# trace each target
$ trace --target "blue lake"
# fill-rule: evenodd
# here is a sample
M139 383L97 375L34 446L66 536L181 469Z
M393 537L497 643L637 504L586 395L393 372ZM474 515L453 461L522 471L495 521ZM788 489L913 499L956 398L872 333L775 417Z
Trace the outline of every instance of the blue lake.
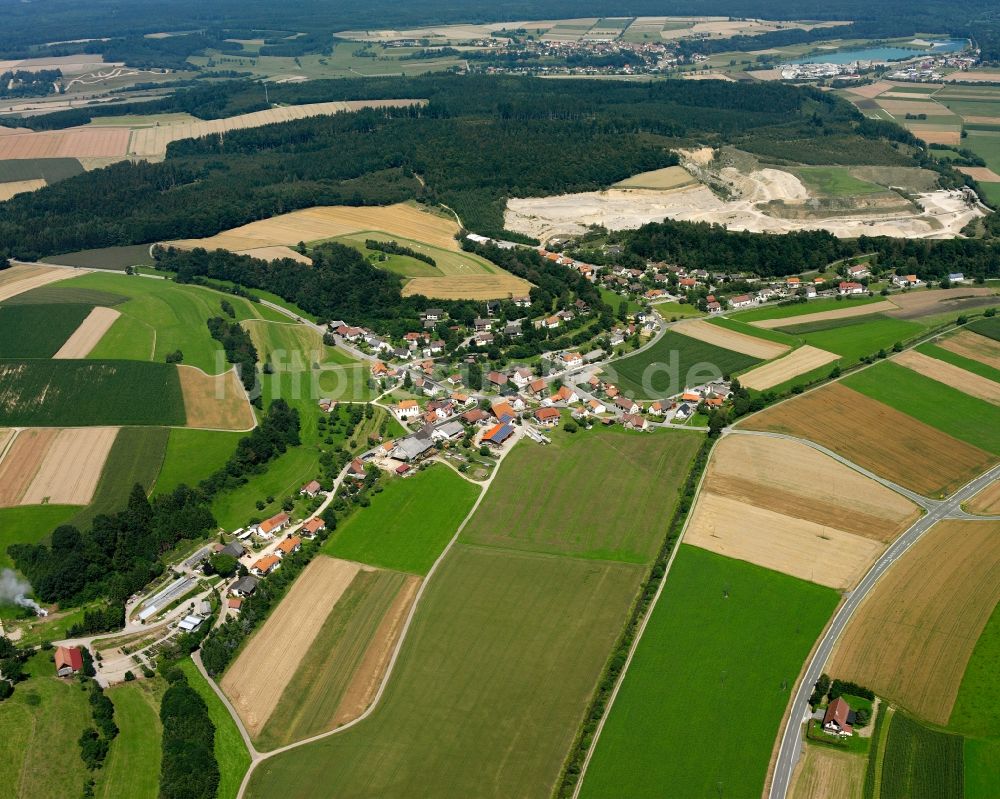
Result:
M938 43L934 48L920 49L910 49L887 46L835 52L821 54L789 62L795 64L825 63L840 64L849 64L855 61L890 61L913 58L923 55L932 55L960 51L966 46L966 40L948 40Z

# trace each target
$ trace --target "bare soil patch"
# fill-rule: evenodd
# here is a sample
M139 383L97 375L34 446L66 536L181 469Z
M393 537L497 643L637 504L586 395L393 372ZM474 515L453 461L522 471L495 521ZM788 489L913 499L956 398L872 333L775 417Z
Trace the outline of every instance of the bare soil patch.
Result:
M751 389L762 390L772 387L838 359L840 356L805 344L786 356L746 372L739 377L741 385Z
M51 428L21 430L16 433L11 441L11 431L5 430L6 446L0 459L0 507L10 507L18 505L37 474L46 455L53 443L59 431Z
M119 311L109 307L94 307L77 329L52 357L58 359L86 358L120 315Z
M847 304L842 308L826 311L781 318L751 322L752 325L766 329L773 329L834 319L839 319L895 311L899 310L898 306L888 301L856 305Z
M968 512L982 515L1000 515L1000 478L992 483L969 501L966 505Z
M898 310L889 312L894 317L908 319L947 313L958 313L965 310L997 304L998 299L995 290L989 287L961 287L950 289L939 289L905 292L893 296L892 303L898 306Z
M366 651L362 661L346 690L333 720L333 727L339 726L360 716L370 705L382 681L406 619L421 583L421 578L410 574L386 615L380 624Z
M716 446L705 480L706 489L716 494L793 517L804 519L885 543L892 541L920 516L920 509L904 497L801 442L784 439L743 435L727 435Z
M838 751L830 747L806 744L805 753L794 773L790 793L791 799L862 799L867 759L862 755Z
M905 487L927 496L950 493L990 467L997 459L990 453L949 436L933 427L836 382L765 410L740 423L740 427L790 434L825 446L851 461Z
M970 395L1000 406L1000 383L968 371L952 364L909 349L895 356L893 361L927 377L950 386Z
M44 458L29 487L20 500L20 505L52 504L86 505L91 502L108 455L120 428L112 427L64 428L58 431L53 441L46 451Z
M878 96L895 88L894 84L884 81L879 81L872 84L853 87L846 90L852 94L870 99Z
M888 570L855 614L836 645L825 671L860 683L935 724L947 724L972 650L1000 597L1000 522L947 520L937 524Z
M0 202L6 201L19 194L37 190L46 186L47 182L43 179L28 179L30 180L14 181L0 183Z
M766 360L780 356L790 349L787 345L762 339L712 324L702 320L680 322L671 329L675 332L720 347L744 354L749 356Z
M252 736L258 735L294 675L301 659L308 650L330 612L363 566L356 563L320 556L309 564L261 628L251 639L220 682Z
M236 430L240 431L252 429L256 421L245 392L233 369L220 375L208 375L195 367L182 365L178 368L188 427L206 429Z
M967 330L963 330L952 336L936 340L935 343L939 346L963 357L978 361L984 364L1000 369L1000 342Z
M0 301L6 300L17 295L50 283L80 275L90 270L73 270L33 265L16 265L0 272Z
M857 583L885 548L881 543L804 519L792 517L715 494L703 491L685 535L685 542L730 557L749 562L829 587L846 590Z

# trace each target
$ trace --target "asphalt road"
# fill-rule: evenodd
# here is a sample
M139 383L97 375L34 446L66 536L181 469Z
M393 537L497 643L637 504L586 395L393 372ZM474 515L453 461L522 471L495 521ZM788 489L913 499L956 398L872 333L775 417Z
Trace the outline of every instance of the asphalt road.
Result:
M834 645L858 607L886 570L911 546L937 522L947 518L970 518L961 511L960 505L1000 476L999 465L970 482L946 500L936 504L887 549L853 591L849 593L819 645L795 694L791 710L783 734L769 794L770 799L784 799L788 794L792 775L803 748L801 728L809 713L808 700Z

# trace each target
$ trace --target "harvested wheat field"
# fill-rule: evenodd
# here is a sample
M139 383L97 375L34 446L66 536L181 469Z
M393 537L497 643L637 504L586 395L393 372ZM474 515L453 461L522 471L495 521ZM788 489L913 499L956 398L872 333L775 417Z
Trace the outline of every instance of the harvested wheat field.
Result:
M129 129L81 127L62 130L20 133L0 137L0 160L71 157L112 157L125 158L128 148L130 133Z
M825 670L838 678L857 681L934 724L947 724L971 652L1000 597L1000 522L947 520L938 523L888 570L859 608L838 641Z
M193 428L242 431L252 429L257 423L243 387L233 369L219 375L208 375L195 367L180 365L178 369L187 421L185 426Z
M981 376L944 361L923 354L910 349L895 356L892 361L927 377L950 386L971 396L987 401L1000 406L1000 383Z
M53 504L86 505L91 502L106 460L120 428L113 427L64 428L59 431L48 448L38 470L20 501L20 505Z
M408 281L404 286L402 292L403 296L421 295L434 299L456 300L465 299L475 300L498 299L528 295L532 285L527 281L507 273L467 275L454 275L439 277L418 277Z
M181 248L203 247L210 250L218 248L241 252L247 249L283 245L294 245L301 241L309 242L368 231L378 231L422 242L446 250L458 252L460 248L455 236L460 228L454 219L429 212L410 204L399 203L388 206L317 206L261 220L222 232L209 238L174 241L168 243Z
M870 99L874 98L881 94L896 88L894 84L884 81L879 81L872 84L851 87L846 90L853 94Z
M838 383L833 383L767 409L740 423L741 428L790 434L825 446L851 461L902 486L927 496L937 496L950 493L990 467L997 459L990 453L954 438L916 419Z
M967 330L963 330L952 336L935 340L936 345L963 357L971 359L1000 370L1000 342Z
M961 144L961 128L956 128L949 130L912 127L910 130L916 137L928 144L939 144L957 146Z
M807 520L788 516L723 496L702 491L685 535L685 542L719 554L758 565L832 588L846 590L857 584L885 548L879 542Z
M998 174L991 169L986 167L967 167L961 166L956 168L961 172L980 182L1000 182L1000 174ZM999 120L994 124L1000 124Z
M43 179L28 179L30 180L13 181L0 183L0 202L6 201L19 194L37 190L46 186L47 182Z
M56 268L32 264L18 264L0 272L0 301L4 301L29 290L61 280L81 275L90 270L74 270L62 268Z
M790 350L788 345L772 342L722 327L703 320L692 320L679 323L671 329L675 332L726 349L764 360L775 358Z
M760 435L733 434L725 436L716 446L705 479L704 487L706 491L789 516L807 520L888 544L920 517L920 509L906 498L802 442Z
M387 99L320 103L286 106L208 121L193 121L139 128L131 132L131 142L128 148L129 155L141 158L155 158L164 156L169 143L177 140L200 137L312 117L354 111L364 108L401 107L425 103L427 101L412 99Z
M753 369L739 376L740 383L745 387L758 390L765 390L837 360L841 356L805 344L786 356Z
M819 745L806 745L804 749L805 753L796 768L793 777L790 794L791 799L862 799L867 761L863 755L839 751L827 746Z
M993 482L965 504L965 507L968 512L980 515L1000 515L1000 479Z
M221 680L221 686L233 704L251 735L257 735L271 714L296 671L299 664L337 602L363 567L353 562L318 556L304 570L258 632L251 639Z
M18 505L29 488L59 431L52 428L22 430L18 432L4 430L0 452L0 507L10 507Z
M987 287L962 287L951 289L941 289L921 291L912 291L895 295L891 302L897 306L897 310L888 312L893 316L906 319L948 313L957 313L970 308L987 306L995 303L999 299L994 289Z
M312 259L307 256L300 253L290 247L281 245L254 248L242 251L243 254L256 258L269 261L284 259L291 259L303 264L312 265Z
M77 329L64 343L52 357L58 359L75 359L87 357L120 315L118 311L109 307L94 307Z
M754 326L766 329L772 329L791 326L810 324L816 322L882 313L899 310L898 306L888 300L879 302L856 305L849 305L845 308L787 317L749 322Z

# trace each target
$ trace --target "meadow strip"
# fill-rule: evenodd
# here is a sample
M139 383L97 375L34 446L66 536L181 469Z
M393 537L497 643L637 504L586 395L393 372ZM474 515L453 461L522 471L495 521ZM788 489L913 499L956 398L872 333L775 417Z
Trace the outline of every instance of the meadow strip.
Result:
M1000 405L1000 383L991 380L941 360L930 357L922 353L911 350L898 354L893 358L893 362L913 370L920 374L956 389L968 395L982 399L995 405Z
M86 358L121 314L113 308L105 307L95 307L75 331L52 357L57 358Z
M886 312L898 310L898 306L888 301L877 302L855 305L844 303L845 307L812 313L807 313L770 319L759 319L749 323L764 329L773 329L834 319L840 319Z
M963 330L956 334L935 340L936 345L963 357L978 361L994 368L1000 370L1000 342L968 330Z

